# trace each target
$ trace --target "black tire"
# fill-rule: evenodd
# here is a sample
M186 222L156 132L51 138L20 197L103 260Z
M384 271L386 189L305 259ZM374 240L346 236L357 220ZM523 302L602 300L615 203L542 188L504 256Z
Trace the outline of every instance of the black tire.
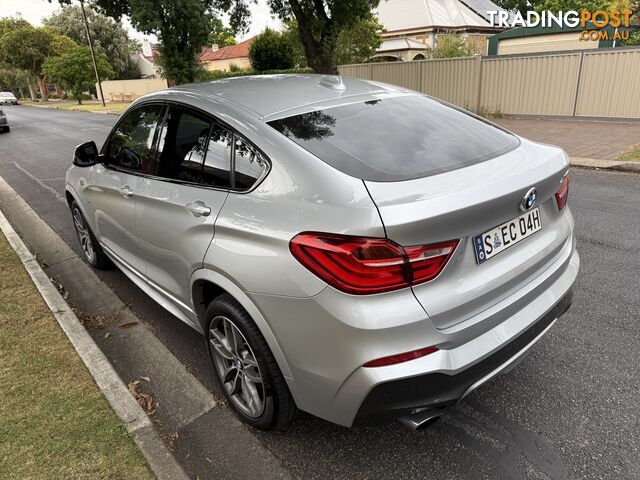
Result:
M75 199L70 206L75 231L81 246L82 251L87 262L95 268L101 270L108 269L112 264L97 241ZM91 249L87 248L85 242L91 241ZM84 227L84 232L80 230ZM82 227L78 224L81 223Z
M209 304L206 313L206 321L207 329L205 336L208 350L218 384L236 415L245 423L257 429L265 431L281 429L293 419L297 411L295 403L290 393L285 380L264 338L250 316L238 302L230 294L223 294ZM238 329L250 347L253 355L256 359L264 388L263 401L264 405L262 413L256 417L249 416L239 408L231 397L221 378L215 358L221 359L215 351L210 340L211 330L214 320L219 323L221 318L226 318Z

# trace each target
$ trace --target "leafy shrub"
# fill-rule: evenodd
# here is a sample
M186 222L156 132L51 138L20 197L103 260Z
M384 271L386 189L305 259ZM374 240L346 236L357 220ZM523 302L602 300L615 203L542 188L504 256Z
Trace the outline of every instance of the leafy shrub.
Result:
M249 49L249 59L254 70L259 71L292 69L295 65L295 53L290 41L280 33L267 28L263 33L257 36L253 41Z
M476 54L474 47L469 42L467 38L461 35L451 32L447 32L446 34L438 35L435 49L433 51L433 58L454 58L472 56Z

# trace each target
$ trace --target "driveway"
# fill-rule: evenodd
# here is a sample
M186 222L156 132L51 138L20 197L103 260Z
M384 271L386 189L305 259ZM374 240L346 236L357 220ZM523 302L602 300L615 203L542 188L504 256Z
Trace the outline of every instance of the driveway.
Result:
M639 394L640 296L637 288L640 269L640 176L628 174L573 170L570 201L577 223L578 248L582 257L582 267L576 287L574 305L525 360L509 374L498 378L476 391L432 428L413 433L397 424L348 430L302 414L285 433L253 433L279 458L295 477L307 479L400 478L510 479L547 478L640 478ZM0 174L68 244L77 249L69 214L63 198L64 176L74 146L92 138L100 145L116 117L87 113L66 112L17 106L5 108L12 125L12 133L0 136ZM212 373L201 338L142 294L124 275L115 270L99 274L143 321L150 323L161 340L207 388L213 390ZM178 439L174 446L184 455L197 454L197 446L189 439ZM559 124L548 122L546 128L549 137ZM225 442L212 431L210 442ZM592 143L600 141L594 128ZM215 470L205 475L215 479Z

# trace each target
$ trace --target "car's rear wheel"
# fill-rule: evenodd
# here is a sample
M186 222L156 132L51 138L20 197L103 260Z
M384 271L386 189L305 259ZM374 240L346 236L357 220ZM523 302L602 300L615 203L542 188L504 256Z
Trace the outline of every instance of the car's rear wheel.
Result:
M82 250L85 258L94 268L101 269L105 269L109 267L111 263L97 241L86 221L77 203L74 200L71 205L71 209L74 226Z
M271 352L264 338L250 316L235 299L228 294L224 294L212 301L207 309L207 344L219 385L236 414L246 423L261 430L270 430L282 428L295 416L296 408L285 381Z

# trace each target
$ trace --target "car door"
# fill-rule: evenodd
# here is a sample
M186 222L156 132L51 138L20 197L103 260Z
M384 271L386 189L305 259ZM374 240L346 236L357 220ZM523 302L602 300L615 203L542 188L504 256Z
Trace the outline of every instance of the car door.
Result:
M135 215L136 191L149 165L149 161L155 154L153 147L159 121L162 117L164 106L156 104L142 106L126 114L118 123L105 143L102 152L105 162L95 166L90 176L86 208L92 219L97 238L107 252L126 268L143 277L146 264L140 252L140 245L135 230Z
M188 318L194 318L191 302L190 279L192 272L202 266L202 261L214 235L215 220L229 193L232 134L220 124L203 114L183 107L171 106L164 117L159 135L156 164L151 165L147 175L137 187L135 219L136 229L146 261L146 275L148 283L158 292L183 311Z

